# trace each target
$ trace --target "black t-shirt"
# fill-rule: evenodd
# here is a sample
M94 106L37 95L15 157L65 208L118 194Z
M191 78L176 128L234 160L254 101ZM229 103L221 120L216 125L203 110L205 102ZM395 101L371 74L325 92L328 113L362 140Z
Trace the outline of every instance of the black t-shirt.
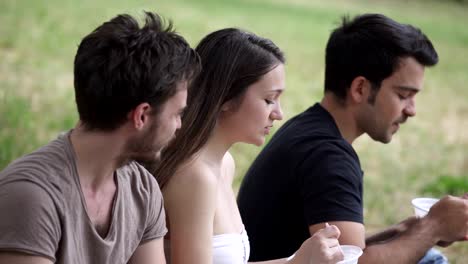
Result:
M244 178L238 196L238 203L241 215L249 237L251 249L250 261L259 261L287 257L293 254L309 236L308 225L331 221L349 221L363 223L362 188L363 173L361 169L359 159L353 148L341 135L332 116L318 103L296 116L287 122L278 130L253 163Z

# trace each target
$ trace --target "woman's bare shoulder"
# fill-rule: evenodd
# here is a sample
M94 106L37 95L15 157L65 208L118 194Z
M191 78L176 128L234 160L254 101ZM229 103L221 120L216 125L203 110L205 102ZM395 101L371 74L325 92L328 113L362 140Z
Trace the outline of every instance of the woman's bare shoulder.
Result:
M165 200L179 197L183 199L185 196L194 198L201 197L215 197L218 183L217 177L208 166L198 160L193 160L188 163L183 164L176 172L171 179L163 191Z
M230 183L232 183L235 173L235 162L232 156L229 152L226 152L226 153L223 158L222 167L223 174L225 179Z

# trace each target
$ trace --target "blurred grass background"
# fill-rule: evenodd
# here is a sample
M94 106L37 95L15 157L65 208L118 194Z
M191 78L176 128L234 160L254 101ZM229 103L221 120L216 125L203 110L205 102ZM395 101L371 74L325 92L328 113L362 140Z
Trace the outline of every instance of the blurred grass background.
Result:
M287 90L282 99L286 120L321 99L323 85L324 49L330 31L339 23L340 17L345 14L353 15L365 12L383 13L401 22L413 24L419 27L431 38L440 56L440 64L427 70L424 91L417 96L417 116L404 125L389 145L374 142L366 136L361 137L354 145L360 157L365 174L365 220L368 231L374 231L412 215L411 199L420 196L440 197L449 193L458 195L468 191L468 88L468 6L465 1L441 1L431 0L407 1L399 0L359 1L331 0L323 1L301 0L205 0L193 1L173 0L155 1L133 0L80 1L64 0L0 0L0 170L14 159L37 148L55 137L59 132L73 127L77 120L73 89L73 61L77 46L82 38L103 22L120 13L128 13L142 17L142 10L155 11L173 20L178 31L194 45L209 32L225 27L240 27L272 39L287 54ZM260 150L257 146L241 145L234 146L233 154L237 162L236 188L249 165ZM452 263L468 263L468 243L464 242L443 250Z

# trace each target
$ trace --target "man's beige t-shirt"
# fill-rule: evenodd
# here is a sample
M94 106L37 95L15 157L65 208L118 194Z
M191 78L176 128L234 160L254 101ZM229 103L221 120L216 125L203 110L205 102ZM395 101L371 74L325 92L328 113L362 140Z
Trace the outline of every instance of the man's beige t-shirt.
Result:
M15 161L0 173L0 251L12 251L47 257L56 263L79 264L95 263L100 264L112 264L127 263L138 246L148 241L161 238L166 234L165 217L161 192L157 183L150 173L137 163L133 162L117 170L115 176L117 187L112 213L112 218L108 233L104 239L97 233L86 212L86 204L80 185L75 162L75 155L67 133L38 150Z

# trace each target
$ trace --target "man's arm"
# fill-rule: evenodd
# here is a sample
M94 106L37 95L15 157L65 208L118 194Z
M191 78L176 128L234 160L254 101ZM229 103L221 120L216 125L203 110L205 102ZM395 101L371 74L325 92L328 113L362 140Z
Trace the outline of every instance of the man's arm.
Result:
M130 259L129 264L152 264L156 263L161 264L165 264L166 262L164 252L163 238L159 238L148 242L143 244L138 247Z
M28 255L26 254L17 253L9 252L0 252L0 264L53 264L53 262L49 259L44 257Z
M380 241L366 247L365 232L364 225L358 223L338 221L329 223L338 226L342 233L339 240L341 245L355 245L363 248L363 255L359 258L359 263L416 263L419 259L423 257L426 251L436 243L431 240L432 236L428 231L431 231L422 227L425 225L421 223L418 228L412 227L413 235L407 234L408 230L405 232L397 234L392 232L393 239L389 239L387 231L382 232L374 237L374 242ZM317 228L323 227L325 224L317 224L309 227L310 234L313 234Z
M367 247L372 246L370 245L385 243L395 238L399 235L405 232L407 229L418 221L418 217L413 216L413 217L408 218L398 224L391 226L384 230L378 233L370 235L371 236L366 237L365 243Z
M372 243L366 246L365 241L365 230L363 224L348 222L329 222L339 227L341 231L340 244L352 244L364 248L363 254L360 258L358 263L415 263L422 258L429 249L441 241L445 241L450 242L464 240L468 234L468 200L449 196L444 198L432 208L427 216L423 218L409 218L393 228L387 230L369 239ZM323 226L323 224L316 224L308 227L311 234Z
M0 210L1 214L0 221L0 247L1 259L0 263L40 263L41 259L51 260L55 260L55 252L57 252L59 243L61 236L61 227L59 217L53 200L47 191L38 185L32 182L22 181L14 181L6 184L0 184ZM9 262L10 258L11 259L19 262Z
M354 222L346 221L330 221L329 224L337 226L341 233L339 240L340 244L345 245L355 245L365 249L365 228L363 224ZM315 234L318 230L325 228L325 223L320 223L309 226L309 231L311 235Z

